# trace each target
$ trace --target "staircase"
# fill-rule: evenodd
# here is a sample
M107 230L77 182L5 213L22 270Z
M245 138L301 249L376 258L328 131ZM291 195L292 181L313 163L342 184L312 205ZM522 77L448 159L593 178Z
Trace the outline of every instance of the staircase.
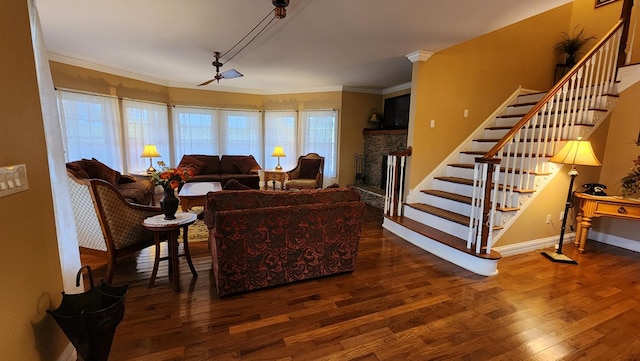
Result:
M408 195L406 201L402 198L404 184L403 171L408 155L398 155L389 165L384 227L413 244L435 255L476 273L488 276L497 274L497 265L501 255L491 247L562 168L548 161L568 140L580 137L586 139L609 114L617 97L615 83L619 46L623 28L621 21L565 76L547 94L519 88L472 134Z

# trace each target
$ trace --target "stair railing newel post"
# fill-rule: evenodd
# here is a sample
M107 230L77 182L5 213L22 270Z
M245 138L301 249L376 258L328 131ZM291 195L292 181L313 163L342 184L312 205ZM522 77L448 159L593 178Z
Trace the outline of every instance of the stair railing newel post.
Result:
M488 159L480 157L476 159L476 169L479 171L474 171L474 180L473 205L476 209L471 218L476 218L478 219L470 221L475 224L473 234L475 239L472 241L476 253L490 253L491 243L491 230L494 224L493 220L496 209L496 203L498 188L498 177L501 159L497 158ZM468 249L472 238L470 232L468 243ZM480 231L478 233L478 227L480 227Z
M385 192L385 206L384 213L389 216L401 216L403 212L402 210L402 206L404 202L404 190L405 174L406 158L412 154L412 147L408 147L406 150L398 152L389 152L387 159L387 180Z

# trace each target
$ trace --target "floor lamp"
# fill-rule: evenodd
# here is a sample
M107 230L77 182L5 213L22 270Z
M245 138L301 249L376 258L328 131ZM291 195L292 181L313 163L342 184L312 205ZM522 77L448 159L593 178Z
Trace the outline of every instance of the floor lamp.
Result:
M554 252L541 252L544 256L553 262L577 264L577 262L563 254L562 249L564 236L569 209L571 205L573 185L575 178L578 174L576 165L595 166L600 166L602 165L596 157L589 141L582 141L580 137L576 140L568 141L566 145L555 155L549 160L554 163L571 165L572 167L568 174L571 177L566 200L562 223L561 232L559 238L557 250Z

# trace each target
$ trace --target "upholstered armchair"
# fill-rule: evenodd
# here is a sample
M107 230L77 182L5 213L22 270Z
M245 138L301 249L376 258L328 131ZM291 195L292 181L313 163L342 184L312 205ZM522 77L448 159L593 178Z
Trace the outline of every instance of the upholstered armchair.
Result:
M134 204L127 201L115 186L105 181L97 179L77 179L68 171L69 184L72 201L72 205L80 251L106 257L107 263L105 282L111 283L115 272L117 259L130 254L154 244L153 233L141 226L144 219L161 213L160 208Z
M299 157L297 165L293 170L287 172L288 178L285 182L285 189L314 189L323 187L323 178L324 158L316 153L311 153Z

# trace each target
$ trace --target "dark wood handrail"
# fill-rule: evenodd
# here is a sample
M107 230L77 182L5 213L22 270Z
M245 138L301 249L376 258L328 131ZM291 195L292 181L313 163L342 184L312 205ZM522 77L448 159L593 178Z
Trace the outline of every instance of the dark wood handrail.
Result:
M582 67L624 24L624 19L620 19L612 29L584 56L581 59L544 97L513 127L507 133L503 138L486 153L482 158L487 159L494 158L502 148L510 142L517 132L522 128L532 119L534 115L538 113L545 104L551 100L577 72Z
M411 156L412 154L412 146L410 146L404 150L400 151L398 151L390 152L389 155L396 156Z

